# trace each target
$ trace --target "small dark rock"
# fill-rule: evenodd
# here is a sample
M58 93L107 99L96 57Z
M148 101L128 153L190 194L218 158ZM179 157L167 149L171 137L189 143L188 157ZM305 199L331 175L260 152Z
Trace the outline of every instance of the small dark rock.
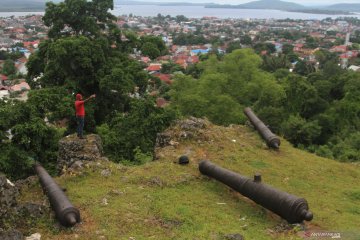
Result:
M189 158L185 155L184 155L180 157L179 160L179 164L184 165L189 163Z

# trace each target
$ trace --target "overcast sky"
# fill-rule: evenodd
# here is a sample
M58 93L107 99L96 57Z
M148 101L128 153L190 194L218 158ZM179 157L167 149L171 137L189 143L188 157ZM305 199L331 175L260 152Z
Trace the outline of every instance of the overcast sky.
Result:
M360 3L360 0L342 0L344 1L338 0L285 0L285 1L298 3L304 5L327 5L339 3ZM253 1L251 0L152 0L150 1L163 2L207 2L207 3L211 2L223 4L239 4Z

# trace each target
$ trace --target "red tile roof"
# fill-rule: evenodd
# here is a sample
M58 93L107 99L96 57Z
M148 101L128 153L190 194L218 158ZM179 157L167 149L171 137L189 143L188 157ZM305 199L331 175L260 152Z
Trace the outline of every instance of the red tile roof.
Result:
M31 89L27 82L22 82L20 83L15 85L10 88L12 89L10 90L15 91L30 90Z
M151 64L147 69L147 71L160 71L161 69L161 64Z
M4 81L9 79L8 78L6 75L0 74L1 81L2 80Z
M158 77L160 80L168 84L172 84L171 75L169 74L154 74L154 76Z
M164 107L169 103L163 98L157 98L156 101L157 107Z

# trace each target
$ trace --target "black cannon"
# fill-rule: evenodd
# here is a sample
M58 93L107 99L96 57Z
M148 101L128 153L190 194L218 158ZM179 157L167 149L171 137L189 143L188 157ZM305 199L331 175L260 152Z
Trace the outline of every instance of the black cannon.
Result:
M266 142L268 146L274 148L278 149L280 145L280 139L274 134L271 131L254 113L251 109L251 108L248 107L244 109L244 113L260 134L262 137Z
M74 207L70 202L66 196L63 191L47 172L40 164L35 164L34 167L36 172L39 177L40 182L44 191L47 195L52 208L55 213L57 218L62 225L68 227L74 226L78 222L80 222L80 214L79 210Z
M261 175L255 175L254 180L250 179L228 170L217 166L209 161L205 160L200 162L199 167L200 172L213 178L225 184L255 202L275 213L290 223L299 223L305 220L310 222L313 218L313 214L309 210L307 201L303 198L299 198L293 195L276 189L270 186L261 183Z

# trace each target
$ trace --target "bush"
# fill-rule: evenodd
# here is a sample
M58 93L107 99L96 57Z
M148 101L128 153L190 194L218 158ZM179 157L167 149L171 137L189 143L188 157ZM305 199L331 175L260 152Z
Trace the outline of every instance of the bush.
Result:
M156 107L153 100L147 99L133 99L130 105L130 111L126 113L119 113L107 123L97 128L97 131L103 140L105 152L116 162L120 162L129 161L138 164L148 161L153 155L157 134L165 130L176 117L177 115L175 111L171 109L165 109Z

